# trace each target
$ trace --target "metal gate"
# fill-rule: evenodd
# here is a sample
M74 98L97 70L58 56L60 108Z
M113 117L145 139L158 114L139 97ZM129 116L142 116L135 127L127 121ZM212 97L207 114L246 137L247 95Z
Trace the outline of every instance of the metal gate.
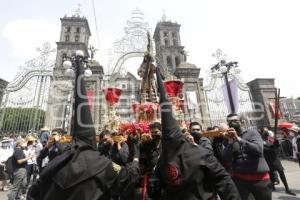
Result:
M215 70L209 70L207 78L207 82L204 88L209 113L210 117L211 126L218 125L222 123L226 123L226 117L230 112L229 106L226 103L226 96L223 89L226 84L223 72L219 69ZM240 114L240 115L245 117L247 127L255 127L256 121L252 118L254 110L250 90L247 85L243 80L240 72L241 72L239 68L236 67L229 70L227 74L228 76L228 81L234 80L236 84L237 98L237 103L236 101L237 106L236 113ZM218 58L218 62L225 61L225 56L219 48L214 56Z
M12 82L10 82L5 90L3 100L0 109L0 132L2 135L15 134L25 134L31 132L37 132L40 128L44 126L45 114L47 103L50 83L52 79L52 71L55 61L50 58L54 55L55 49L51 49L51 45L49 43L45 43L42 48L37 48L37 50L40 54L39 56L26 62L24 67L20 67L19 71Z

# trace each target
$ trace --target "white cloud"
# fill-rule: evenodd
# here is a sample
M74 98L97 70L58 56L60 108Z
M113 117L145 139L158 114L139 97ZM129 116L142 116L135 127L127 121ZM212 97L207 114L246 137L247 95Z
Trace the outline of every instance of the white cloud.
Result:
M36 56L37 56L36 48L41 46L46 42L50 42L53 47L57 47L54 42L59 40L60 27L54 24L52 24L45 20L39 19L19 19L17 20L8 22L4 27L2 34L10 43L12 47L12 57L19 59L24 59L28 60Z

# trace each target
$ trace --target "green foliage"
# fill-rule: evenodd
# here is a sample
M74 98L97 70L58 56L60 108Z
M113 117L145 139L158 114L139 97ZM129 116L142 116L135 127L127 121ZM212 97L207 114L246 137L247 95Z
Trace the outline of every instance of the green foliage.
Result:
M40 130L40 128L44 126L45 116L45 111L41 109L35 108L13 108L10 107L0 110L0 117L4 111L4 116L1 131L4 132L13 132L18 133L23 132L27 132L30 130Z

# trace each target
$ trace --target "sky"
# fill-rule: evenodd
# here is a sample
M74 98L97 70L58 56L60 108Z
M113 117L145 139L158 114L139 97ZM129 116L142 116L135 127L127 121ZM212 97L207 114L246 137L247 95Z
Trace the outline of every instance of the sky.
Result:
M24 66L25 62L37 56L36 48L42 46L44 42L49 42L54 49L60 33L60 18L66 15L70 17L81 3L81 10L88 20L92 34L90 43L98 49L95 57L105 68L108 60L108 50L116 40L122 38L126 21L130 19L132 10L139 8L143 13L153 32L157 22L161 20L164 9L168 20L181 24L181 41L188 53L188 62L194 64L201 69L200 77L205 78L209 69L217 61L212 55L219 47L227 56L227 61L238 61L243 78L247 82L259 78L275 78L275 86L281 88L282 96L291 97L300 97L299 75L300 41L300 14L299 10L300 2L295 0L179 0L94 0L100 44L97 40L97 34L92 4L93 0L13 0L0 0L1 4L0 10L1 14L0 21L0 41L1 69L0 78L12 81L20 66Z

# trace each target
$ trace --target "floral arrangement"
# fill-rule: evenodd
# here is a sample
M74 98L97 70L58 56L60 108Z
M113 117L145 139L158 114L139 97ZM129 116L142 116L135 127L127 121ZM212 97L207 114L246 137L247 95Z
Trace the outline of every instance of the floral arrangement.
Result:
M133 103L132 106L133 112L135 113L137 121L142 122L148 122L148 123L152 121L156 120L157 110L158 112L159 106L157 103L149 102L145 102L143 103Z
M135 122L137 123L124 123L120 125L120 132L124 134L131 135L136 135L142 133L149 133L149 123L145 122L138 122L140 123Z

